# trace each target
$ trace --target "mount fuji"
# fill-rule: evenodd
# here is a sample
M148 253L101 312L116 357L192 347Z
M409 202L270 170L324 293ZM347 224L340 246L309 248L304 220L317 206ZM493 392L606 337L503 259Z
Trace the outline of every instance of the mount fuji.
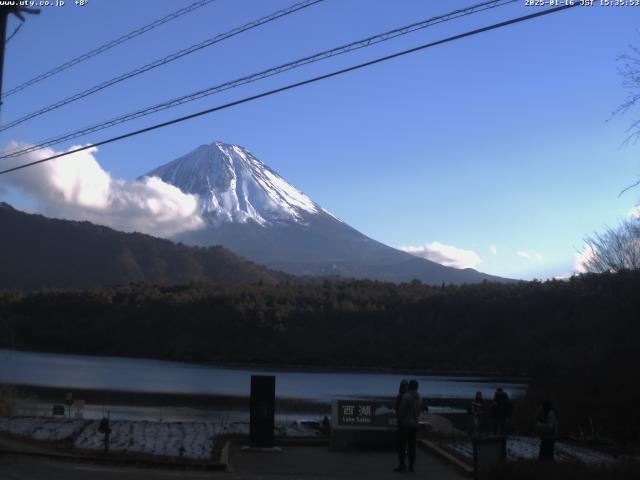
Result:
M189 244L204 246L221 245L238 254L255 262L296 275L325 275L373 279L398 282L418 279L429 284L452 283L472 283L484 281L509 281L470 269L457 269L436 263L387 246L364 235L337 218L289 183L244 148L236 145L215 142L209 145L202 145L191 152L144 175L158 177L188 193L198 195L200 212L207 226L203 229L182 234L173 239Z

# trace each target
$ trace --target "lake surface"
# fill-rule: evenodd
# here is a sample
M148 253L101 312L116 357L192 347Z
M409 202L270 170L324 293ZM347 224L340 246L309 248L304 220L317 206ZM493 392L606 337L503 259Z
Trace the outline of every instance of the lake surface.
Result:
M396 394L400 380L404 378L415 378L420 384L419 391L422 396L448 398L472 398L480 390L485 398L492 398L495 389L500 385L511 397L523 394L527 385L519 383L508 383L503 380L480 377L412 375L391 373L351 372L310 372L219 367L153 360L113 357L97 357L76 355L26 352L0 349L0 384L6 384L45 387L70 388L153 393L221 395L248 396L250 392L250 376L255 375L276 375L276 396L306 400L326 401L338 397L354 398L392 396Z

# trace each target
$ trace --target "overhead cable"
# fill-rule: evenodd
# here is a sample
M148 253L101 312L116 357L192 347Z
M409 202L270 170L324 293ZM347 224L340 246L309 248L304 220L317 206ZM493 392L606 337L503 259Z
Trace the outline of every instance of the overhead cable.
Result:
M297 68L342 54L370 46L441 23L465 16L519 1L520 0L492 0L417 22L360 40L356 41L299 59L246 76L179 97L151 106L87 127L76 130L0 155L0 159L15 157L27 153L51 146L130 121L164 110L168 109L218 93L266 78Z
M91 58L107 51L114 47L134 38L150 31L168 22L193 11L217 0L198 0L190 5L182 8L159 19L151 23L130 32L91 50L49 70L29 80L24 82L2 94L3 99L25 89Z
M4 131L15 126L88 96L119 83L174 61L185 56L257 27L273 21L285 16L319 3L325 0L306 0L241 26L169 55L124 74L118 76L82 91L10 122L0 126L0 131Z
M281 87L248 97L187 115L114 137L68 151L50 156L39 160L30 162L0 171L0 175L5 174L93 148L108 144L145 133L205 115L276 94L364 68L369 66L414 53L422 50L511 25L579 6L579 2L543 10L530 14L469 31L392 54L377 58L363 63Z

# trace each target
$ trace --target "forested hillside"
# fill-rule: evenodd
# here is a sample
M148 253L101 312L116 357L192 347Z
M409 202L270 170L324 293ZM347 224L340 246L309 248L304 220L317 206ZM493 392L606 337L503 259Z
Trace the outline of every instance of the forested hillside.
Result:
M50 219L43 216L24 213L14 209L7 204L0 201L0 288L32 289L56 287L87 287L108 284L126 284L130 282L149 282L171 284L210 280L223 283L256 282L274 283L290 277L250 262L219 246L203 248L187 246L137 233L122 233L106 227L84 222Z

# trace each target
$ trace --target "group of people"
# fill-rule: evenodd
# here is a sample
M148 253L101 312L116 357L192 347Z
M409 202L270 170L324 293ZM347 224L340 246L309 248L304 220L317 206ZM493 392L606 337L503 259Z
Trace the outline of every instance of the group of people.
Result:
M393 471L398 472L408 471L413 473L416 457L416 445L420 414L425 409L418 391L419 383L415 380L402 380L395 401L395 408L397 424L397 445L398 465ZM481 392L477 392L469 408L473 421L475 434L479 434L482 429L482 419L486 413L490 413L492 421L494 435L501 436L506 435L506 424L514 409L513 404L508 395L502 388L497 388L489 405L484 402ZM553 459L555 442L558 435L558 417L550 401L546 400L540 404L535 421L535 426L540 438L539 459Z
M492 401L488 412L481 392L477 392L469 407L469 413L472 415L474 434L479 435L483 429L483 419L487 413L491 414L494 435L504 436L506 433L506 423L513 413L513 405L506 392L501 388L497 388ZM555 442L558 436L558 416L550 400L545 400L541 402L536 415L535 424L535 429L540 438L539 459L553 459L554 455Z
M490 405L490 411L492 422L494 435L504 436L506 432L505 428L507 420L510 418L513 412L513 405L508 395L502 388L498 387L495 392L493 400ZM471 414L473 422L474 434L479 434L482 430L483 419L487 413L485 403L483 399L482 393L478 390L469 408L469 413Z

